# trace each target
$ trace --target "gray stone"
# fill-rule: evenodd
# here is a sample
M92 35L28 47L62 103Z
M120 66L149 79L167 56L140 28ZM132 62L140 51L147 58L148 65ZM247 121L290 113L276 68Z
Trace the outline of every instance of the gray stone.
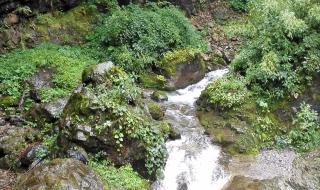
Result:
M82 78L83 83L87 83L100 84L106 81L104 79L106 73L115 65L110 61L107 62L101 63L90 67L86 69L83 73Z

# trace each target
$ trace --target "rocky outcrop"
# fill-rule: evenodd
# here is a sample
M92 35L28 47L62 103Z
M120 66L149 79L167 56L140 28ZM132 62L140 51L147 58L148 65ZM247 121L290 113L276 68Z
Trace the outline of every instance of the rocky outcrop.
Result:
M301 190L317 190L320 186L320 151L319 149L307 154L300 157L295 160L293 169L291 173L291 175L287 181L290 186L294 189Z
M114 164L119 165L130 163L134 166L139 165L139 170L147 171L144 165L148 155L148 147L153 146L157 146L160 144L151 144L161 142L162 138L158 132L151 127L152 119L139 103L142 93L137 92L138 90L130 80L125 81L127 77L126 73L109 62L97 65L84 72L83 76L84 86L73 93L64 109L59 126L60 130L59 140L59 144L65 151L75 144L80 147L91 153L104 152L104 158L111 160ZM77 153L68 152L71 157L78 157ZM150 138L157 138L154 143ZM130 91L133 87L134 91ZM162 147L157 148L162 149Z
M35 189L46 189L69 190L89 190L93 189L98 190L103 190L104 188L102 183L99 177L91 170L85 165L78 160L70 159L56 159L36 167L24 174L19 177L15 187L16 190Z
M40 103L34 103L32 107L30 108L26 114L26 118L27 118L35 122L40 126L41 126L45 123L43 122L50 122L52 123L58 120L60 117L63 111L63 110L67 103L69 97L62 97L64 98L59 98L50 102Z
M164 108L162 108L159 104L152 102L148 104L148 108L149 112L153 119L158 120L163 120L164 118Z

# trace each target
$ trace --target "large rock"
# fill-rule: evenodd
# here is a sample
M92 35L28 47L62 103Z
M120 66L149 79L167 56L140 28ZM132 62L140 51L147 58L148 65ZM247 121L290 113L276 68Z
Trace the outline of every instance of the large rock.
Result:
M165 88L168 90L174 90L184 88L199 81L204 78L206 69L204 63L203 58L200 54L196 54L196 55L188 57L187 59L183 60L180 62L174 64L174 68L169 72L165 72L166 79L166 83L167 83Z
M94 65L88 68L83 72L82 79L83 83L88 84L86 83L100 84L104 82L105 82L106 73L114 66L112 62L110 61L102 63L95 65Z
M19 177L15 187L16 190L35 189L45 189L68 190L103 190L104 188L102 183L100 179L96 174L80 161L72 159L56 159L49 162L34 168L28 172Z
M223 190L272 190L281 189L280 185L279 184L278 179L269 179L263 180L253 179L248 177L240 176L234 176L232 179L226 186Z
M97 96L89 92L88 88L84 87L81 92L76 93L72 95L64 110L61 126L61 133L60 142L62 146L66 146L72 142L76 142L80 146L91 152L96 152L103 151L107 153L109 158L116 164L122 164L136 160L140 160L144 158L145 148L142 142L138 140L127 140L124 145L124 150L119 157L118 147L113 133L113 127L117 127L118 121L122 118L112 118L112 113L108 110L104 110L104 108L98 108L95 103Z
M58 120L62 113L64 108L66 105L69 97L65 97L50 101L52 102L40 103L34 103L32 107L30 108L26 114L26 117L31 119L31 120L35 122L40 126L44 124L44 122L54 122Z
M9 125L5 125L0 127L0 168L6 169L11 168L15 168L20 166L19 161L21 154L36 137L37 135L37 131L31 128L24 127L18 127Z
M150 147L157 146L158 156L162 158L161 156L165 157L164 140L162 134L152 128L155 124L150 116L139 102L142 95L137 88L133 87L135 84L127 80L127 75L120 69L114 66L111 68L107 67L103 67L106 72L96 72L95 68L84 74L85 76L95 76L96 73L102 73L102 78L104 82L100 81L100 76L97 80L93 77L89 80L84 80L86 82L82 89L77 90L70 98L63 112L60 124L59 123L60 133L58 140L64 151L68 150L73 143L83 148L88 152L93 153L104 152L103 156L117 165L122 165L130 162L133 166L139 165L138 170L142 173L146 170ZM123 86L124 83L135 90L131 91ZM132 99L127 97L135 97ZM150 139L155 138L156 140Z

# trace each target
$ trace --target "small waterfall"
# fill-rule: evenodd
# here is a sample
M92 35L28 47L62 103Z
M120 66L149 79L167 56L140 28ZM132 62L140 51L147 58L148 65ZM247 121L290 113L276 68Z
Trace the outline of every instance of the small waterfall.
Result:
M167 142L166 145L169 155L166 165L163 172L163 179L156 182L153 186L153 190L220 190L227 183L229 176L225 174L222 168L219 164L219 159L221 151L219 146L213 145L208 137L203 134L204 131L199 122L195 114L195 102L209 82L224 75L228 70L226 69L209 72L204 79L197 83L176 91L168 93L168 101L164 103L167 108L166 115L167 121L176 129L181 133L181 139Z

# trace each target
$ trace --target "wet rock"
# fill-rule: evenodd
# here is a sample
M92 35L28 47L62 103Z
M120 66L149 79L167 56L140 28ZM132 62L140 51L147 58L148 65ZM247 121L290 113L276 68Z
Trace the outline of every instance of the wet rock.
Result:
M100 84L104 82L105 82L105 74L115 65L110 61L102 63L90 67L83 72L82 79L83 83L87 83Z
M151 95L151 99L157 102L163 102L168 100L168 97L164 91L154 91Z
M169 139L172 140L182 139L181 138L181 134L176 128L172 127L170 127Z
M18 163L20 156L21 152L23 152L26 148L37 136L37 131L31 128L16 127L16 126L7 125L5 126L1 126L0 129L0 168L4 169L13 168L19 167L21 165Z
M21 154L20 158L21 166L27 168L31 165L30 169L31 168L39 163L47 156L48 152L48 151L47 147L40 143L34 143L36 144L29 145Z
M158 120L163 120L164 118L164 111L163 109L159 104L151 102L151 103L148 104L148 108L149 112L153 119Z
M71 159L56 159L36 167L24 174L19 177L15 186L15 189L19 190L32 189L46 189L69 190L87 190L92 189L99 190L103 190L104 188L102 183L98 176L84 164L77 160Z
M40 94L40 90L43 88L48 88L53 87L53 79L54 69L49 67L43 67L39 69L38 72L34 74L31 78L27 80L28 85L29 83L30 91L30 97L34 100L38 102L42 101L41 100Z
M231 114L232 116L225 115L212 110L210 111L198 111L198 113L197 114L200 122L205 128L207 134L212 137L213 141L214 142L226 147L235 145L240 136L240 135L244 133L248 127L248 124L244 121L238 118L235 118L233 114ZM239 152L241 148L238 147ZM242 148L246 149L246 146Z

